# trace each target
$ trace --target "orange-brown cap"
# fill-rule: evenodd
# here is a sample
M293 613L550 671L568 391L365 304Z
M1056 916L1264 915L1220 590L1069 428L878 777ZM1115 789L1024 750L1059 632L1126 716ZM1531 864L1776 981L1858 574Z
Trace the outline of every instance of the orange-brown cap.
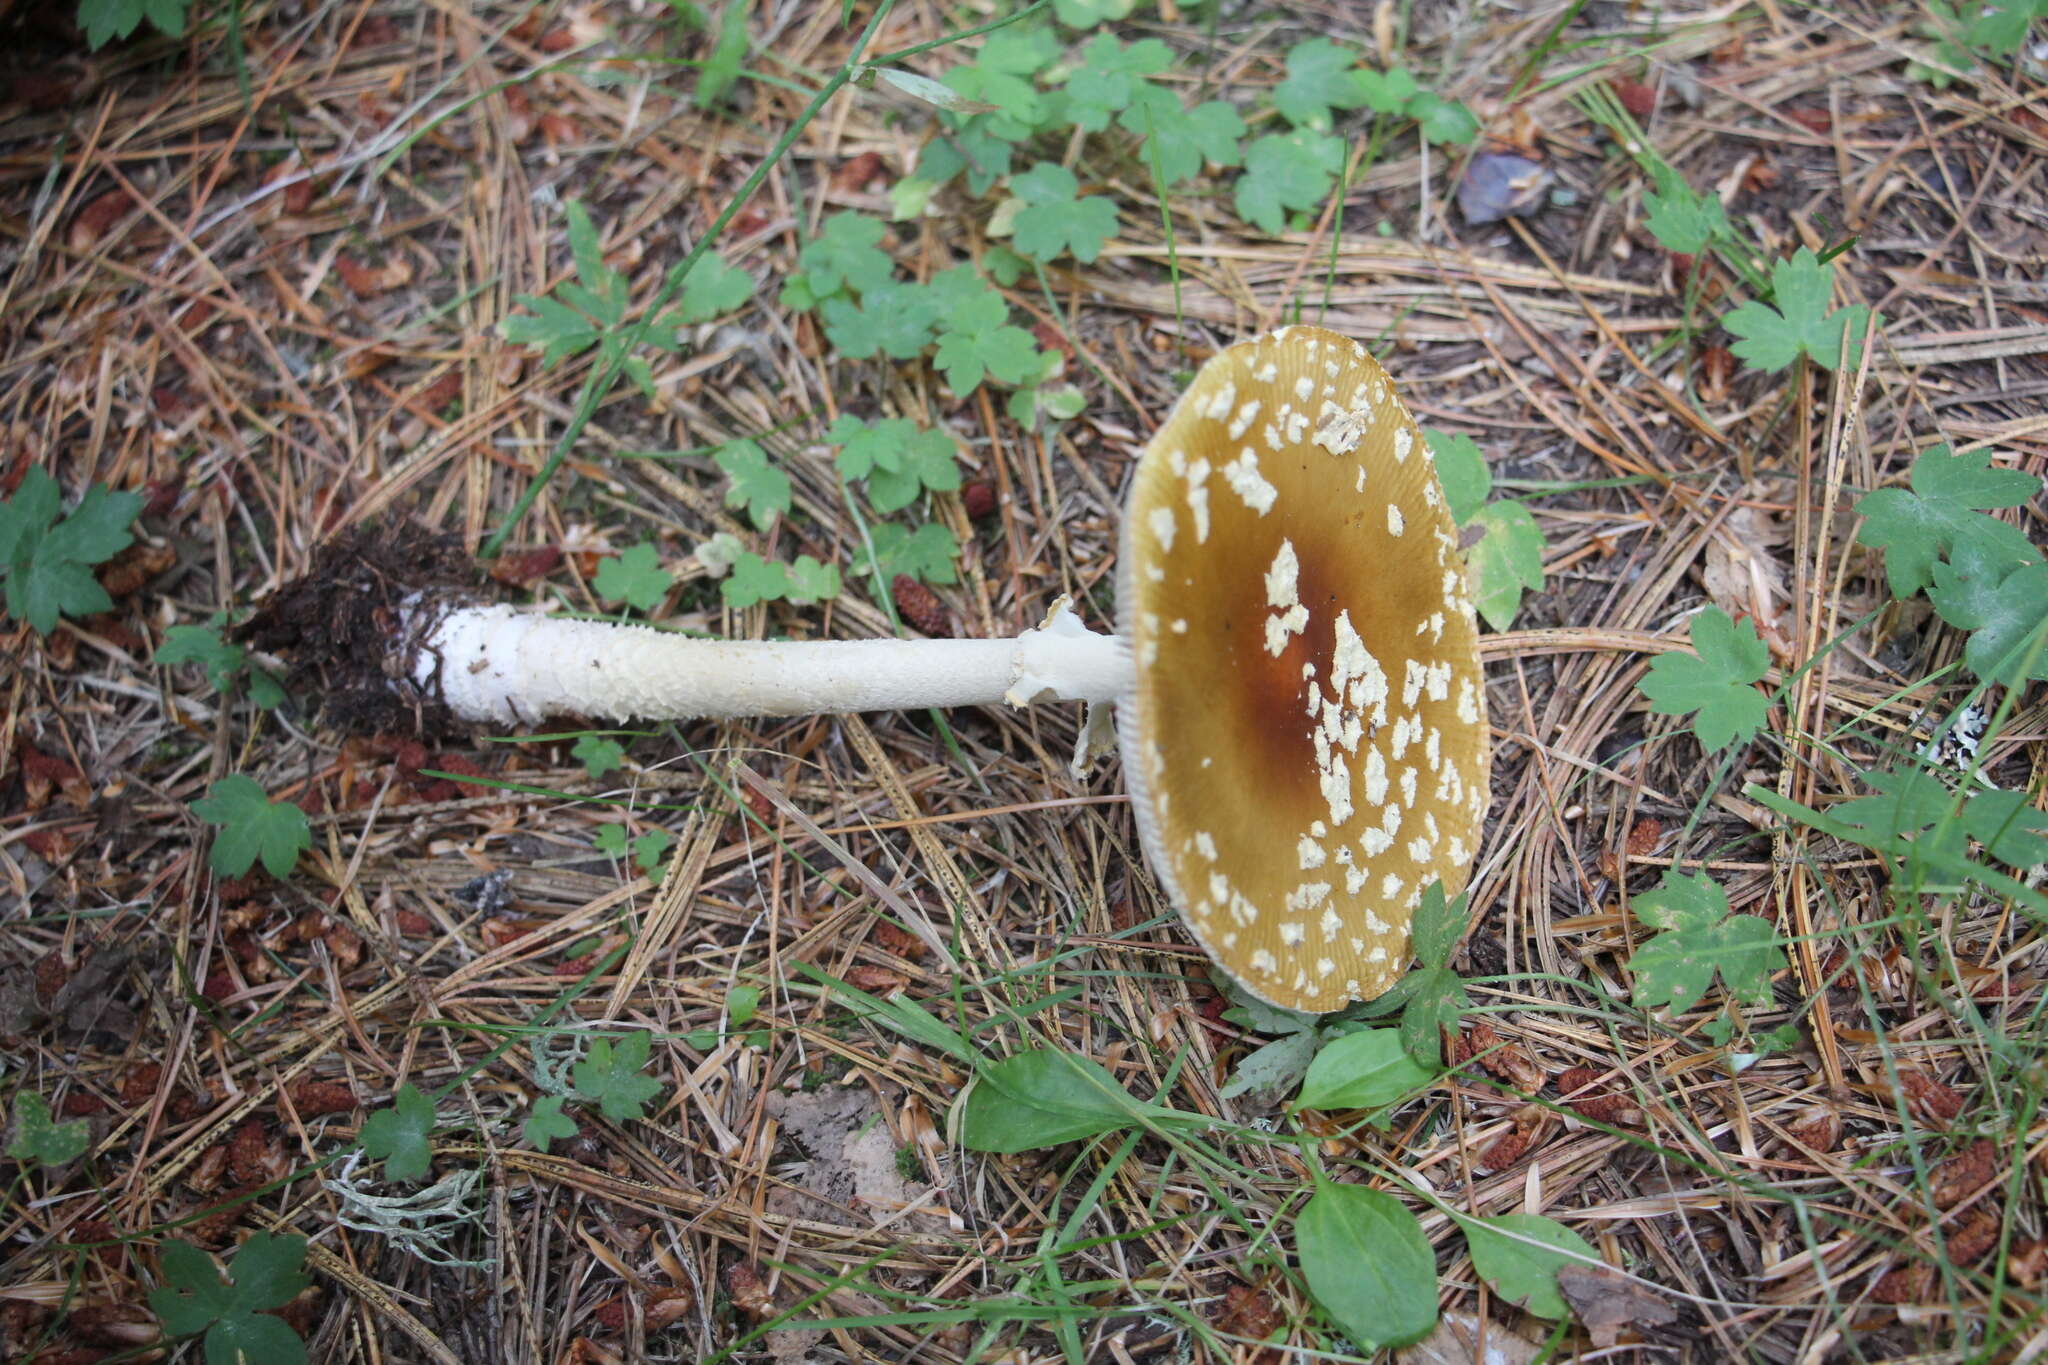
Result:
M1487 806L1489 745L1474 613L1453 521L1422 435L1381 367L1352 339L1299 325L1232 347L1209 360L1147 448L1137 468L1122 535L1120 616L1131 641L1136 681L1119 703L1118 724L1137 823L1152 865L1206 951L1258 998L1289 1009L1323 1012L1384 993L1407 967L1411 913L1432 880L1454 895L1465 885Z

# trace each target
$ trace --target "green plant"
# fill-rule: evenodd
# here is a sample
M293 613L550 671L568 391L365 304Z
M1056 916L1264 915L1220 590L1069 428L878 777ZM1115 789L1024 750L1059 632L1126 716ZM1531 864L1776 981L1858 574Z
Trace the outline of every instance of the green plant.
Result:
M721 596L728 607L742 609L763 602L785 600L797 605L806 605L838 596L842 586L839 569L822 563L811 555L800 555L792 565L769 560L751 552L742 551L735 557L730 573L721 584Z
M286 1307L311 1283L302 1270L307 1243L303 1236L255 1233L240 1246L230 1264L226 1284L216 1263L200 1248L181 1241L163 1243L158 1250L164 1283L149 1293L148 1303L170 1337L189 1337L203 1334L207 1365L251 1365L304 1365L308 1357L303 1342L287 1323L269 1311Z
M604 1116L616 1122L637 1121L646 1117L646 1105L664 1089L660 1080L640 1074L648 1064L652 1036L642 1029L627 1033L615 1044L604 1038L592 1038L588 1055L573 1067L574 1097L597 1105Z
M624 371L650 400L655 396L651 365L644 356L632 353L637 343L670 353L682 349L681 329L735 309L752 296L752 278L711 251L684 276L682 265L670 273L667 294L682 293L680 302L655 314L644 326L632 321L631 284L624 272L605 264L600 236L580 200L564 205L568 239L578 278L558 285L555 297L522 295L515 300L532 312L507 318L498 329L506 341L542 347L541 364L551 366L595 348L601 371Z
M1324 1179L1296 1218L1295 1239L1304 1277L1315 1300L1332 1322L1349 1336L1360 1354L1372 1355L1383 1347L1410 1344L1427 1336L1437 1322L1435 1257L1415 1215L1391 1194L1351 1184L1337 1184Z
M259 859L270 876L282 879L292 871L299 855L313 844L306 813L292 802L272 801L257 782L243 774L232 774L211 784L206 796L192 803L191 809L201 820L219 827L209 854L209 866L218 874L230 877L245 876Z
M1752 367L1769 373L1784 370L1803 354L1828 371L1840 364L1853 371L1860 361L1864 331L1870 320L1870 310L1862 305L1831 309L1834 270L1807 248L1801 248L1791 259L1778 261L1771 268L1771 303L1751 300L1723 317L1723 326L1737 337L1729 349Z
M1011 189L1021 206L1012 218L1012 243L1019 253L1045 263L1069 252L1084 264L1098 259L1103 243L1116 232L1117 216L1114 202L1106 196L1079 197L1079 183L1072 172L1055 163L1041 162L1025 173L1012 178ZM1007 382L1021 382L1022 374Z
M615 823L600 826L593 837L593 846L597 852L611 858L625 858L630 853L634 866L659 886L666 872L664 859L675 841L675 836L663 829L651 829L629 839L624 825Z
M578 738L571 751L571 756L584 765L587 775L593 780L601 780L608 774L622 768L625 758L625 750L616 740L602 736L586 734Z
M891 523L873 526L870 537L877 571L884 581L892 580L898 574L906 574L922 582L945 585L957 582L955 566L959 553L959 544L950 529L938 523L928 523L913 530Z
M1442 883L1434 880L1425 890L1412 920L1411 939L1418 965L1385 994L1358 1012L1370 1018L1400 1010L1400 1036L1409 1059L1433 1071L1442 1062L1442 1040L1447 1031L1454 1033L1469 1002L1462 979L1449 967L1449 957L1466 927L1466 896L1447 901Z
M276 676L254 662L244 648L223 638L219 621L205 626L174 626L166 629L164 643L157 649L153 660L160 665L196 664L204 669L209 684L224 696L243 690L253 704L265 710L281 705L285 698L284 686Z
M1954 6L1941 0L1926 0L1927 17L1915 26L1916 32L1932 41L1931 62L1912 61L1908 66L1908 75L1943 89L1975 67L1980 57L2001 63L2010 61L2024 46L2033 21L2048 16L2048 0L1998 0Z
M1517 500L1488 501L1492 488L1491 470L1471 437L1425 428L1425 435L1454 521L1461 527L1478 526L1483 535L1466 550L1466 566L1477 611L1495 631L1507 630L1518 613L1525 591L1541 591L1544 585L1544 538L1528 506Z
M1040 1048L978 1067L973 1085L961 1102L960 1141L972 1150L1009 1154L1086 1138L1137 1125L1153 1128L1199 1128L1209 1124L1206 1118L1139 1101L1130 1095L1100 1063L1063 1050Z
M160 32L172 37L183 36L187 20L187 0L79 0L77 11L78 24L85 33L89 47L95 51L113 40L130 36L146 18Z
M1081 64L1064 73L1067 113L1074 126L1095 134L1107 130L1113 118L1127 110L1151 84L1143 78L1161 73L1171 66L1172 54L1164 42L1150 37L1126 46L1107 33L1096 35L1081 51Z
M1436 1072L1416 1062L1410 1055L1399 1029L1368 1028L1342 1034L1318 1052L1305 1074L1295 1107L1331 1110L1374 1110L1397 1104L1429 1086Z
M1769 652L1751 621L1738 624L1717 606L1708 606L1693 616L1689 630L1695 653L1668 652L1653 659L1639 687L1654 713L1678 716L1693 715L1691 727L1703 748L1710 753L1750 739L1761 729L1768 715L1768 700L1755 686L1769 671Z
M1339 137L1299 127L1290 132L1269 134L1255 139L1244 150L1244 171L1234 186L1234 204L1240 217L1269 233L1278 233L1286 227L1288 210L1309 210L1325 202L1345 164L1345 144Z
M2023 471L1990 467L1989 451L1954 454L1947 445L1937 445L1917 456L1909 474L1910 489L1880 488L1860 498L1856 510L1864 517L1858 543L1882 549L1891 593L1900 599L1923 591L1945 623L1970 633L1963 662L1982 679L2005 682L2048 676L2048 651L2038 644L2038 634L2048 617L2048 564L2023 532L1987 512L2026 504L2040 489L2040 479Z
M397 1182L415 1182L426 1178L431 1168L431 1135L438 1123L433 1101L409 1081L395 1092L393 1106L370 1115L359 1130L359 1144L368 1158L383 1161L386 1179Z
M24 1089L17 1093L13 1107L12 1133L5 1154L24 1165L33 1164L45 1169L65 1165L81 1156L90 1144L89 1124L83 1119L55 1123L49 1103L37 1092Z
M1730 1000L1756 1006L1771 1001L1771 975L1788 964L1772 924L1760 916L1731 913L1726 893L1706 875L1685 876L1667 868L1657 889L1637 895L1631 904L1637 918L1658 932L1638 946L1628 964L1635 978L1634 1003L1645 1009L1688 1010L1704 996L1718 973Z
M673 585L673 576L660 567L659 555L653 546L643 543L631 547L617 555L601 561L592 580L592 586L602 598L611 601L622 601L635 610L646 612L658 605Z
M1658 188L1645 193L1644 224L1667 250L1693 256L1733 237L1722 201L1711 195L1697 193L1668 165L1658 161L1651 168Z
M722 101L739 78L749 45L747 22L753 6L751 0L727 0L720 17L716 39L711 52L702 64L694 96L696 107L704 109Z
M75 619L111 610L114 603L91 571L133 543L129 527L143 506L142 496L93 484L70 514L61 516L60 492L56 480L40 467L31 467L11 497L0 504L0 573L5 575L5 604L8 615L26 622L40 636L48 636L62 615Z
M755 441L742 439L723 444L713 454L713 461L731 482L725 497L725 506L743 508L757 531L767 532L779 516L787 514L793 503L792 485L786 474L772 465L766 452Z
M869 502L879 513L891 513L907 507L926 491L955 491L961 486L957 448L951 436L943 430L919 427L907 418L890 418L867 424L851 416L840 416L826 433L826 440L842 447L836 462L838 470L850 481L862 481Z

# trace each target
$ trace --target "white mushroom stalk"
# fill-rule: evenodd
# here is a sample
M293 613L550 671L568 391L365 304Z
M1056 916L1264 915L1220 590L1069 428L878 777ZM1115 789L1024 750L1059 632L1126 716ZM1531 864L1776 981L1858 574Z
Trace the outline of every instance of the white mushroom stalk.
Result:
M503 605L445 607L416 599L405 635L417 642L397 669L467 724L518 725L569 715L612 721L781 716L1049 701L1112 702L1132 687L1131 654L1121 637L1088 631L1062 599L1042 625L1011 639L964 639L779 642L705 640L634 625L556 618Z

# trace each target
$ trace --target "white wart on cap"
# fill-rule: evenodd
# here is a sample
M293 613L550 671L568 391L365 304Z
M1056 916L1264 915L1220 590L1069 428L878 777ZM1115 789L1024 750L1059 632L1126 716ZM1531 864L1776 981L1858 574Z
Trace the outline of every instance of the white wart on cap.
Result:
M1258 998L1289 1009L1323 1012L1384 993L1406 969L1411 915L1432 880L1456 896L1474 859L1488 798L1488 736L1475 619L1456 532L1424 438L1381 367L1354 341L1323 329L1293 326L1217 354L1202 370L1140 459L1122 533L1120 618L1132 641L1136 680L1119 703L1118 724L1137 824L1154 868L1205 950Z

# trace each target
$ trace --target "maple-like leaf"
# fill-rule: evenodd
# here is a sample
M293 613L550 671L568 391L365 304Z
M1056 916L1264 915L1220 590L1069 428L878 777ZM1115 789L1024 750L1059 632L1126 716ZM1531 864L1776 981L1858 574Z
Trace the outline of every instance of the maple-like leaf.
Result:
M1803 354L1828 371L1843 363L1853 371L1858 364L1870 310L1863 305L1831 310L1834 273L1831 265L1823 264L1812 250L1804 247L1790 259L1776 262L1772 268L1772 303L1750 300L1723 318L1724 327L1738 338L1729 349L1752 367L1769 373L1784 370Z
M2041 479L2022 470L1992 466L1989 449L1957 454L1945 443L1920 453L1909 471L1910 488L1880 488L1861 497L1854 510L1864 518L1857 543L1883 550L1892 595L1904 599L1932 584L1935 561L1964 550L1986 566L2014 567L2041 557L2023 531L1985 512L2023 505L2040 491Z
M1640 945L1628 963L1635 980L1634 1003L1644 1008L1682 1012L1698 1002L1710 989L1717 972L1731 998L1747 1004L1767 1004L1771 998L1770 976L1786 966L1785 952L1771 923L1756 915L1732 914L1724 890L1705 875L1685 876L1667 868L1657 889L1634 898L1633 907L1638 920L1660 931Z
M1693 729L1703 748L1712 752L1753 737L1768 717L1768 701L1754 686L1769 670L1769 654L1753 623L1746 621L1739 626L1719 607L1707 607L1694 616L1689 630L1695 654L1669 653L1656 657L1638 687L1658 715L1694 715Z

